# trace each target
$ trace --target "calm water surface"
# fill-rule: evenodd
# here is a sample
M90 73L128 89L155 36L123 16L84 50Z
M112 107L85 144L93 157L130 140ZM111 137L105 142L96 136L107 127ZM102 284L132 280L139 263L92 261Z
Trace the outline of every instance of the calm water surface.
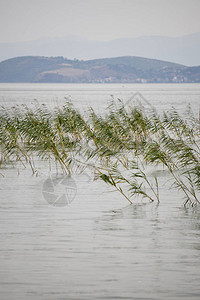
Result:
M130 99L137 100L141 100L137 93L139 92L147 102L147 106L148 108L148 103L160 110L166 110L173 106L179 109L185 109L189 103L196 109L200 104L200 84L123 84L46 84L5 84L0 83L0 104L8 105L12 105L25 103L29 105L35 105L35 102L44 103L48 105L48 107L53 107L64 104L67 100L71 100L75 106L82 108L86 108L90 106L101 109L106 107L107 103L113 98L123 100L126 104ZM143 99L141 103L145 103Z
M38 162L39 170L39 176L34 178L28 168L5 166L0 172L0 300L65 299L96 299L200 299L200 208L186 209L182 206L183 202L182 195L171 189L167 174L161 172L159 179L161 188L160 193L161 202L159 206L141 201L130 205L119 195L108 188L103 182L93 181L91 174L74 175L77 191L76 196L71 204L64 207L55 207L48 204L45 200L42 192L44 184L49 175L49 170L45 163ZM148 103L155 106L158 110L167 109L173 105L182 112L190 102L194 111L198 111L200 102L200 85L62 85L0 84L0 103L10 105L25 103L30 104L36 99L41 103L45 103L52 107L58 103L64 103L64 97L70 97L77 106L84 109L89 105L93 105L98 109L103 109L111 96L119 97L127 101L137 92L141 92Z

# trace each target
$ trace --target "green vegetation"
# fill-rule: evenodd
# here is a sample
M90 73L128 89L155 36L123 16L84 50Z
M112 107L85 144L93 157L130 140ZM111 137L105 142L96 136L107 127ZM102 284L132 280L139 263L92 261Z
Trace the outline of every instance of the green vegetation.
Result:
M84 115L69 102L60 108L56 108L53 112L48 110L44 105L37 105L34 109L24 105L10 108L0 107L0 159L1 165L11 161L19 161L25 166L29 164L34 175L38 173L35 166L34 157L38 157L42 160L58 163L66 174L72 174L79 169L79 173L88 167L94 174L96 179L100 179L111 186L131 203L134 201L135 197L143 197L151 201L160 202L159 191L159 180L150 170L161 167L168 172L173 180L174 187L181 191L185 198L185 205L195 205L200 203L198 196L200 189L200 132L199 121L188 108L185 115L180 116L176 110L172 109L160 115L152 109L147 115L141 105L133 107L125 106L119 99L118 102L112 101L108 106L104 114L97 114L91 107Z

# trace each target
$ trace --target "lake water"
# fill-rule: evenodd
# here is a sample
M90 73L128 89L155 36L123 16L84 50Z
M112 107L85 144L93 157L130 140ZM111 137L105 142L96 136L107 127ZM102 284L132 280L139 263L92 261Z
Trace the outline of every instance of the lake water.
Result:
M91 174L85 173L73 176L74 185L72 191L73 201L68 205L61 207L50 205L45 197L44 187L52 174L45 162L39 163L39 176L32 176L29 168L24 169L20 166L6 165L0 171L0 300L26 300L39 299L43 300L114 299L174 299L200 299L200 208L184 208L182 194L170 188L167 175L161 174L159 178L161 205L140 201L130 206L117 192L112 192L103 182L93 181ZM127 102L140 99L146 107L153 105L159 111L169 109L172 105L182 112L190 102L193 112L198 113L200 102L200 84L176 85L80 85L50 84L0 84L0 104L9 106L25 103L29 105L35 105L34 98L40 103L44 103L52 108L56 105L62 105L67 97L77 106L84 110L90 105L101 111L105 108L107 102L113 97L122 99Z
M200 84L121 84L7 84L9 83L4 84L0 83L0 104L5 105L26 104L31 105L35 105L36 102L47 104L51 108L62 105L68 100L72 101L74 105L85 109L90 106L100 109L104 109L109 101L112 99L121 99L126 103L130 101L140 100L148 106L148 104L153 106L160 110L167 110L173 106L183 111L189 103L197 112L200 105Z

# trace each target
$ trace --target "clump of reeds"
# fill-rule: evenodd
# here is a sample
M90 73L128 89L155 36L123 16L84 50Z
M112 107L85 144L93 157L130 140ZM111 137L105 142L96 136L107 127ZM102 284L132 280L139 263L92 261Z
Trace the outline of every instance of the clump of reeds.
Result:
M136 196L141 196L153 201L160 202L158 179L148 172L148 164L156 165L161 164L169 171L173 179L175 187L182 191L185 197L185 205L195 205L199 202L198 193L200 189L200 165L199 122L188 109L187 116L180 116L174 108L160 116L153 109L147 116L141 106L129 107L124 105L122 101L112 101L103 115L98 114L91 108L84 114L79 112L69 101L62 107L51 111L43 105L32 108L26 106L7 108L2 107L0 111L0 164L15 160L19 161L25 166L28 162L31 167L33 174L37 172L33 157L58 162L65 173L72 174L76 168L91 168L94 172L96 177L110 185L119 192L131 203Z
M151 140L145 149L144 157L148 162L155 163L161 163L169 170L174 180L174 185L184 193L186 199L185 204L196 205L199 201L197 194L200 189L200 155L199 124L198 119L194 117L190 110L187 111L187 116L181 117L175 109L173 109L167 112L164 112L162 118L155 114L151 116L152 132Z

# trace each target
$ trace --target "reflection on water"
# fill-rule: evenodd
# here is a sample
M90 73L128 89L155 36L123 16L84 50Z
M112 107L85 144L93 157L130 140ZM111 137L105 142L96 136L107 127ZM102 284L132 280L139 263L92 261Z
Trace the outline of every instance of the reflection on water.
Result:
M93 182L82 176L75 177L77 188L77 195L73 202L65 207L53 207L46 202L42 194L42 187L47 175L42 173L37 177L33 177L25 170L18 176L17 171L10 168L4 171L5 177L0 180L1 195L0 208L0 243L1 259L0 280L1 284L0 295L2 299L106 299L199 299L200 295L199 281L200 277L200 209L186 209L182 207L182 199L171 189L166 196L166 191L161 190L161 197L162 201L160 205L144 203L129 205L116 193L110 193L104 183L97 181Z

